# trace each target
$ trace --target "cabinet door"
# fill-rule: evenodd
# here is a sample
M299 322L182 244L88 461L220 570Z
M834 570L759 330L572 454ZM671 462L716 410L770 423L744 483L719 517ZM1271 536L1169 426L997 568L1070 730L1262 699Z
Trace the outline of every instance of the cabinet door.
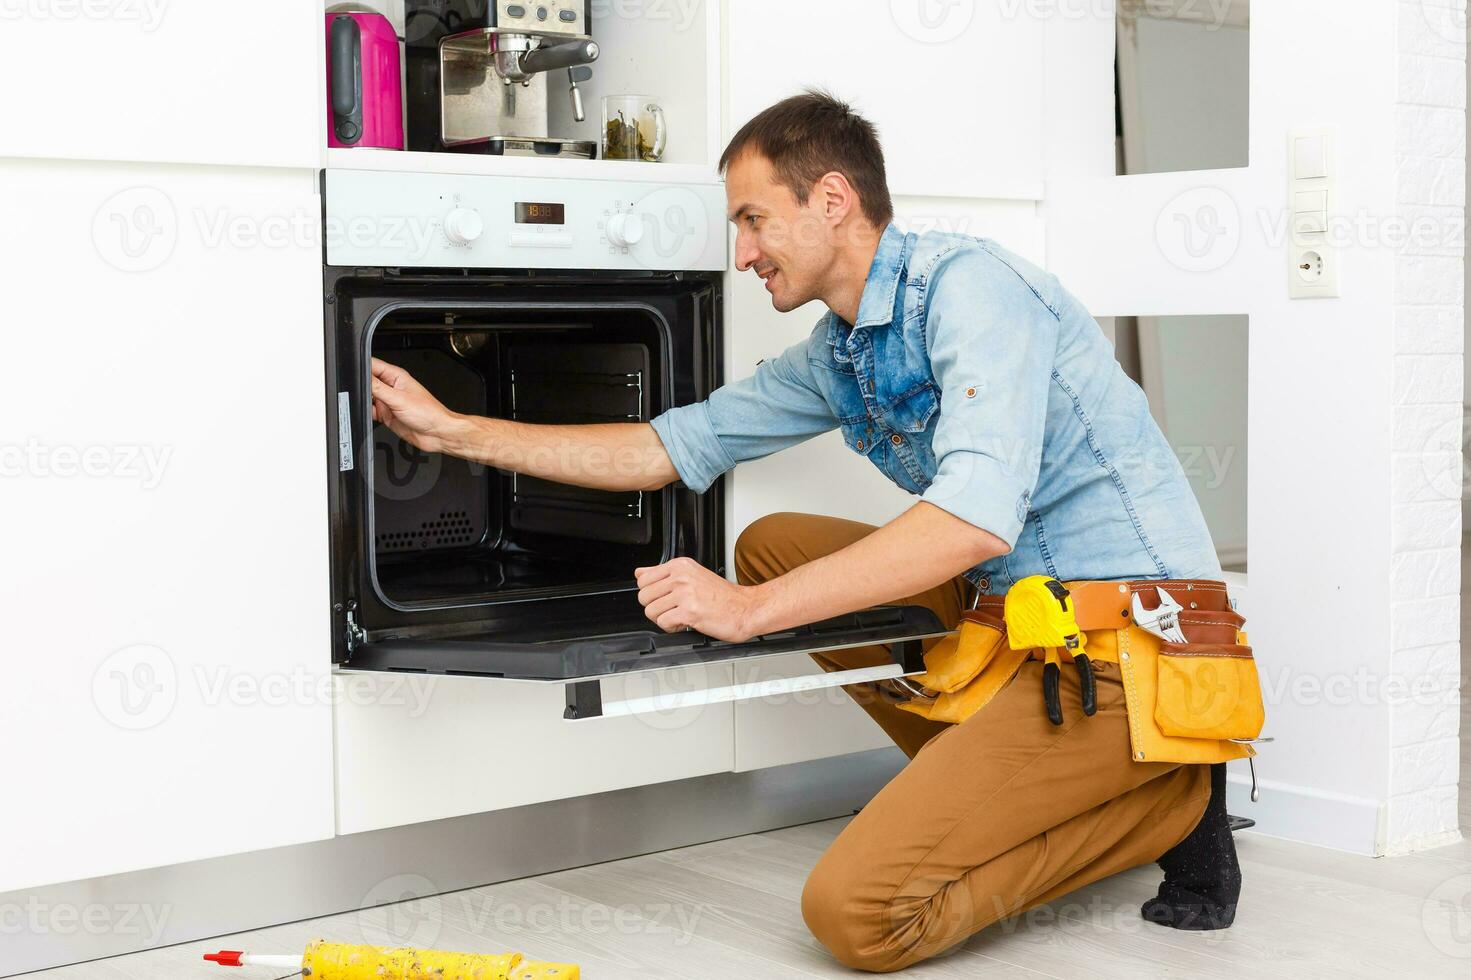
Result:
M731 771L732 767L732 717L729 703L706 704L622 717L563 721L564 695L561 685L424 674L344 673L336 716L338 833L347 834ZM719 664L652 673L623 675L605 682L604 695L612 699L658 697L732 683L732 666Z
M740 0L727 6L728 120L736 128L764 107L815 85L852 104L876 125L885 144L890 188L897 195L936 195L973 198L1039 196L1043 158L1044 39L1045 19L1026 4L893 0L863 3L793 3L776 0Z
M6 683L0 687L0 743L6 744L10 804L0 809L0 892L324 838L332 834L332 763L321 266L315 231L321 210L312 172L130 167L0 161L0 273L5 283L6 372L0 391L0 591L6 607Z
M8 94L0 105L0 156L292 166L316 166L325 141L323 80L323 5L292 0L257 0L251 3L175 2L168 0L102 0L98 2L13 3L0 10L0 90Z

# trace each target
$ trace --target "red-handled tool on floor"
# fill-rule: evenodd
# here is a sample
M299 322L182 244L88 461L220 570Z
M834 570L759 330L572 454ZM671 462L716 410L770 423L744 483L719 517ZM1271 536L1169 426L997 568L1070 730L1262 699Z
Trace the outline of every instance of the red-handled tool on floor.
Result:
M580 968L575 965L524 960L521 953L481 954L340 944L317 940L310 943L302 956L259 954L228 950L204 954L204 959L223 966L244 967L255 966L287 971L317 980L579 980Z

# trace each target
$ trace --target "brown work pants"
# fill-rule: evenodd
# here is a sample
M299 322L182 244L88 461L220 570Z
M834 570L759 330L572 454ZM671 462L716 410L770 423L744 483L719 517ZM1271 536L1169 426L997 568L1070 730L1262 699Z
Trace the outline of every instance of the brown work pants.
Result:
M845 688L912 760L847 826L811 872L802 897L803 916L812 932L843 964L868 971L892 972L943 952L992 923L1043 904L1108 875L1155 860L1189 834L1203 814L1210 792L1209 767L1131 761L1123 688L1116 664L1096 664L1098 712L1091 718L1082 715L1075 671L1063 671L1064 724L1055 727L1044 714L1040 662L1028 661L1010 685L982 710L958 726L935 723L898 709L887 684L852 685ZM843 548L875 530L872 526L835 518L777 513L751 525L736 544L737 576L743 584L760 583ZM970 585L959 577L901 603L928 606L948 624L956 623L969 598ZM883 648L863 648L815 658L829 671L891 663Z

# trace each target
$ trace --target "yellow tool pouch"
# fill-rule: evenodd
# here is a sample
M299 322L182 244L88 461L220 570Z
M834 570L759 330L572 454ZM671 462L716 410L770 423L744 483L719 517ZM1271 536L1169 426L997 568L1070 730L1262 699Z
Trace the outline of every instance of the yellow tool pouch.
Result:
M937 695L932 700L913 700L899 704L899 708L936 722L959 723L978 711L1009 683L1029 655L1029 651L1012 651L1006 643L1004 626L1000 618L982 612L973 611L965 613L955 633L940 640L924 654L926 672L912 679Z
M1241 630L1245 621L1228 607L1224 584L1213 582L1147 582L1133 583L1067 583L1076 605L1078 625L1087 633L1087 652L1095 663L1117 664L1124 692L1134 760L1213 764L1256 754L1247 742L1259 736L1264 723L1263 702L1254 658ZM959 723L976 713L1009 684L1034 651L1009 649L1000 597L983 596L979 609L965 613L956 633L938 642L925 655L926 672L912 679L936 695L932 699L915 698L898 707L936 722ZM1187 643L1171 643L1132 622L1132 602L1135 591L1151 598L1164 585L1184 608L1178 619ZM1038 711L1044 710L1039 692Z
M1154 718L1159 729L1166 736L1187 738L1252 740L1259 736L1264 722L1264 711L1257 672L1251 648L1243 645L1162 643L1158 657L1158 680Z

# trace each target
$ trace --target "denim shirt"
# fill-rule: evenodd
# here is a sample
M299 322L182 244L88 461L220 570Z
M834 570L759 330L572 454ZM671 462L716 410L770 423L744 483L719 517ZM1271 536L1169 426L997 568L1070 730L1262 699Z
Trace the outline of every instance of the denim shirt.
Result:
M673 409L652 422L684 484L701 493L735 464L772 453L838 427L846 443L898 486L1003 540L1012 550L965 573L983 592L1000 593L1028 575L1047 574L1066 581L1220 577L1220 567L1207 527L1178 459L1154 421L1142 390L1123 372L1097 323L1054 277L986 239L934 232L908 236L890 225L883 234L852 326L829 311L808 339L761 365L753 376L718 389L705 402Z

